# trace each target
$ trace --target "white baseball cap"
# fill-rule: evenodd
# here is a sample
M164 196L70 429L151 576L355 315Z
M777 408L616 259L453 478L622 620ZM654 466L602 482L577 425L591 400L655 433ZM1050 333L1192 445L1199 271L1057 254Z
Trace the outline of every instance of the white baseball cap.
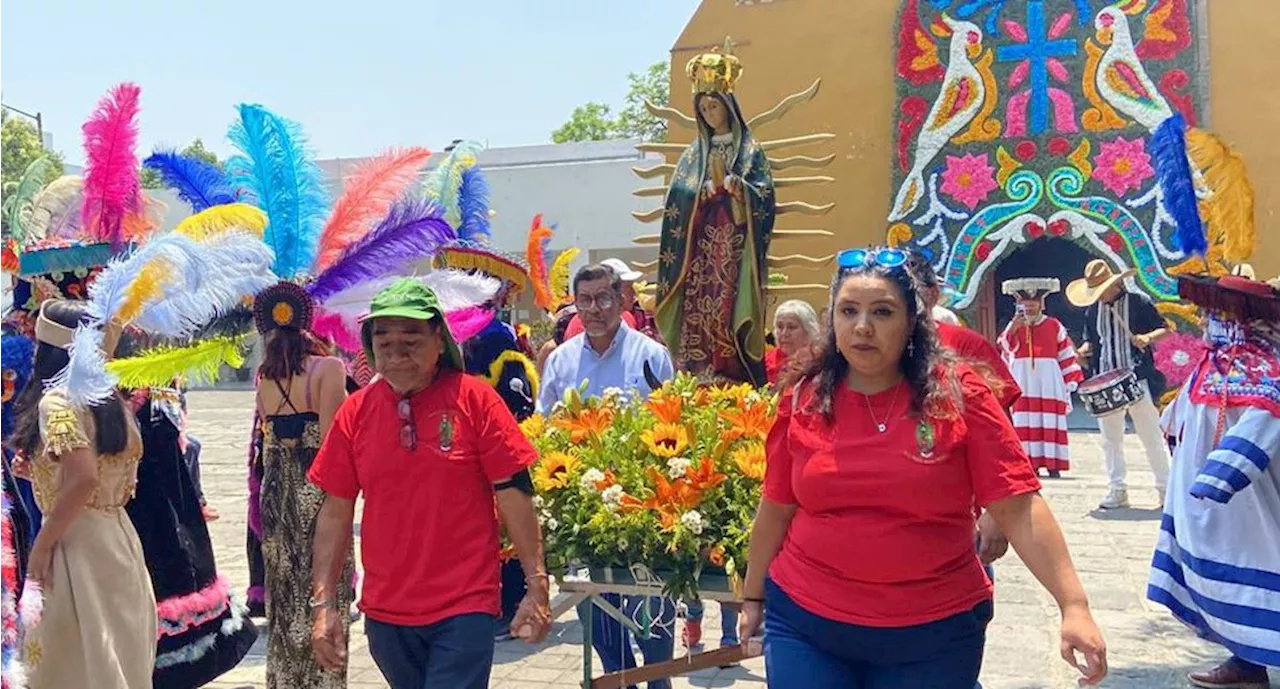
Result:
M632 269L621 259L613 258L602 260L601 265L609 268L616 273L623 282L635 282L639 280L643 277L643 273Z

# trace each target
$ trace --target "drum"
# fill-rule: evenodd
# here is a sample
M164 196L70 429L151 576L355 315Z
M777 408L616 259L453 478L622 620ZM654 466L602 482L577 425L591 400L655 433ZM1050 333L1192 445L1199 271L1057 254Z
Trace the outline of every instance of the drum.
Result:
M1087 411L1098 418L1123 411L1146 395L1146 389L1140 382L1132 370L1126 368L1111 371L1086 380L1078 388L1077 392Z

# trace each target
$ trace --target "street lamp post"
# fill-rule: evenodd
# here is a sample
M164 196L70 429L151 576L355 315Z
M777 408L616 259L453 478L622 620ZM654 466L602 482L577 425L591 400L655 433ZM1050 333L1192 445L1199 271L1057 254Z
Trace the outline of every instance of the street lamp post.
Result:
M35 121L37 129L38 138L42 147L44 146L42 122L42 115L38 112L34 114L13 107L6 104L0 104L0 107L21 115L25 116Z

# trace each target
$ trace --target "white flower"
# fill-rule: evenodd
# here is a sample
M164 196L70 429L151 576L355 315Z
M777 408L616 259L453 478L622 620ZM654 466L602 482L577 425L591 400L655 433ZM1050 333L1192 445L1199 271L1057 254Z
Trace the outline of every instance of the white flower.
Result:
M556 519L550 518L546 521L545 525L548 530L554 531L558 529L559 523Z
M682 514L680 520L682 525L694 534L699 535L702 533L704 526L702 515L696 510L692 510Z
M583 491L587 491L594 490L597 483L605 479L605 475L600 470L593 468L589 468L580 478L580 485Z
M1180 366L1184 366L1190 362L1190 354L1183 350L1178 350L1172 353L1171 359L1174 364Z
M749 403L755 404L764 401L762 395L758 391L754 390L745 396L745 401Z
M685 475L686 471L692 466L691 460L681 457L673 457L667 461L668 475L671 479L676 479Z
M544 501L543 497L539 495L535 495L532 500L535 507L541 509L544 505Z
M615 387L608 387L603 391L602 398L604 401L619 400L625 396L625 392L621 388Z
M625 550L628 546L628 542L626 538L620 538L618 542L619 548Z
M620 485L615 484L607 488L601 493L601 497L608 512L615 512L619 509L624 490Z

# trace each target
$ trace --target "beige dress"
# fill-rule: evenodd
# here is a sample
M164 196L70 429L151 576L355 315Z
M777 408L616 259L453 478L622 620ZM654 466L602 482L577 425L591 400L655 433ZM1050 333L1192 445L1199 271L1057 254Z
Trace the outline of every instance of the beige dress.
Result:
M145 689L151 687L158 626L155 598L138 536L124 507L134 492L137 465L142 454L142 442L133 414L125 414L130 429L125 452L97 457L98 486L87 505L55 547L50 580L45 584L43 613L38 625L28 632L24 647L32 689ZM39 406L41 445L31 466L36 501L47 516L56 504L63 471L55 456L94 446L95 426L90 411L71 407L62 390L47 390Z

